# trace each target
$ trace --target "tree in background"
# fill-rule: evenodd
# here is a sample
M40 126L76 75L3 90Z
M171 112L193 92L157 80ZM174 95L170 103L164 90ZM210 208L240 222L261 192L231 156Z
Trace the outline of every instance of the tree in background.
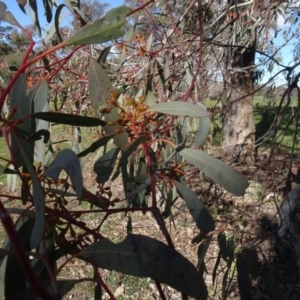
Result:
M11 73L17 70L22 60L22 56L23 56L27 48L29 43L29 39L23 34L18 30L10 26L3 26L2 21L0 24L0 38L1 36L0 45L0 66L1 64L0 73L0 85L5 85L11 78Z

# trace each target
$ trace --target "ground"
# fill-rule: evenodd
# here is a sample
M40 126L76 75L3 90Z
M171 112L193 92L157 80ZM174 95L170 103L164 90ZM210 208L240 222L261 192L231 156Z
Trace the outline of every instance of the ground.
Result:
M208 208L216 223L216 230L208 236L201 235L190 214L183 200L179 198L174 205L172 212L173 218L166 219L166 223L177 250L196 266L199 254L207 246L207 250L204 261L205 265L204 275L208 290L210 299L240 299L237 276L237 264L236 257L246 246L255 249L258 255L257 276L251 279L252 299L300 299L299 269L300 261L296 250L298 246L292 235L288 234L283 238L278 237L277 210L285 195L300 178L298 169L300 158L296 156L290 157L287 153L276 151L268 164L269 152L263 152L259 150L256 164L252 167L235 164L228 159L227 163L231 165L248 179L250 185L244 197L234 197L206 178L200 173L189 178L188 182L189 186L198 196L200 201ZM146 278L137 278L104 270L100 273L118 300L127 299L159 299L159 295L153 282ZM131 213L133 232L149 236L165 242L164 238L153 216L149 213ZM102 229L102 234L117 242L121 241L125 236L128 216L120 213L110 217L106 220ZM66 267L59 273L59 279L76 279L92 277L92 267L83 262L75 259L67 263ZM73 290L66 295L63 299L93 299L94 284L90 282L76 284ZM95 160L95 154L89 154L84 163L83 174L85 187L94 193L97 187L93 170L93 164ZM230 267L219 255L218 235L223 232L228 244L232 244L232 257ZM124 198L121 180L119 178L107 184L113 193L113 197ZM103 215L98 214L82 217L87 225L93 227L97 226ZM300 214L300 207L296 207L292 217L295 232L300 235L298 221ZM163 286L167 299L180 299L181 295L173 289ZM85 203L79 204L77 199L70 199L69 207L75 209L89 209L89 205ZM290 166L293 173L293 182L286 181ZM4 194L8 192L6 184L1 184L0 193ZM6 208L15 205L9 200L5 200ZM5 233L1 231L1 238L5 238ZM186 165L188 171L194 167ZM106 293L102 299L109 299ZM9 193L17 195L18 191ZM61 135L61 139L67 138Z

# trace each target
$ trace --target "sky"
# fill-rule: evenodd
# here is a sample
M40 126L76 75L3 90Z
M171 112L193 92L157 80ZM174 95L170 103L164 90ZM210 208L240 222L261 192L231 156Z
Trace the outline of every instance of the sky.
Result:
M26 16L20 9L16 0L0 0L5 3L7 7L7 10L11 12L17 20L22 26L29 25L31 24L31 21L28 9L26 9L27 13ZM37 0L37 2L39 10L39 17L41 24L42 27L45 27L46 21L45 17L43 15L44 11L43 10L42 0ZM98 2L108 3L110 6L110 8L116 7L122 5L124 1L122 0L104 0ZM59 5L65 2L62 0L58 0Z

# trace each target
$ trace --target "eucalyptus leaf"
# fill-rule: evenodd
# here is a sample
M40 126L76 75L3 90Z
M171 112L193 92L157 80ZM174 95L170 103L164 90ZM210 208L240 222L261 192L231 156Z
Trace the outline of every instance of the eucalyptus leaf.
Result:
M146 110L149 111L153 111L161 113L179 116L200 117L207 117L209 116L209 112L201 107L194 105L190 103L182 102L165 102L161 103L158 103L153 105Z
M237 196L243 196L249 184L245 177L241 175L235 170L221 161L208 155L202 151L193 149L184 149L180 151L181 156L196 167L200 169L203 173L214 181L222 186L229 192Z
M32 18L33 26L34 28L39 37L41 37L41 29L38 16L38 12L37 1L35 0L29 0L29 9L31 20Z
M105 238L89 246L80 252L84 259L93 259L99 267L119 272L124 274L141 277L149 277L156 281L166 284L191 297L199 299L207 299L207 289L203 279L194 266L184 257L180 253L161 242L147 236L130 234L120 243L116 244Z
M81 168L79 159L73 151L69 149L64 149L58 153L52 163L48 167L44 174L45 177L49 177L53 179L53 180L57 180L62 169L64 169L69 176L71 180L74 189L78 198L81 199L83 188L83 180Z
M88 74L88 85L91 101L92 106L97 116L100 118L99 107L101 106L106 107L106 99L110 99L110 94L113 88L110 79L107 74L104 68L98 63L94 60L91 60L90 62ZM114 142L117 147L122 147L126 145L127 141L126 134L123 132L114 137ZM118 119L118 110L115 106L109 113L105 115L105 122L116 122ZM116 130L122 129L119 125L106 125L104 128L105 132L109 135L115 134Z
M210 118L208 117L201 117L199 121L199 128L196 134L195 141L195 145L199 147L204 143L205 139L206 139L210 129ZM205 110L206 110L206 107L201 103L199 103L197 104Z
M138 148L141 143L146 142L147 138L147 136L145 135L141 135L140 137L135 140L135 141L128 145L122 154L122 155L119 162L117 171L115 173L113 176L112 180L116 179L118 176L120 172L120 169L123 165L123 167L127 165L127 161L130 155Z
M99 107L106 105L106 99L110 99L110 93L113 88L110 80L104 68L98 63L93 59L90 60L88 75L88 85L89 93L91 100L92 107L99 118L101 117L99 113ZM116 121L115 119L111 121Z
M106 153L100 158L95 162L93 171L97 174L97 179L95 180L99 183L104 183L108 180L112 173L117 159L117 157L121 149L119 148L113 148Z
M173 182L179 194L184 200L185 201L190 212L198 228L202 231L206 233L214 230L215 229L215 225L214 221L209 212L200 201L196 195L189 189L181 183L177 181L173 180Z
M91 117L76 115L63 113L53 112L40 112L32 114L32 117L54 123L69 125L76 126L90 127L101 126L105 126L106 122L100 119Z
M34 91L33 91L27 95L26 90L26 82L27 74L21 74L13 86L10 95L9 108L11 112L15 108L17 108L12 120L16 120L24 118L32 113L32 102ZM14 127L15 132L21 140L27 157L31 163L33 163L34 143L32 142L26 142L26 139L36 131L34 121L30 118L28 118L21 123ZM11 135L11 147L15 157L15 161L18 167L24 167L25 165L24 158L20 154L20 150L17 142L14 135Z
M125 32L120 28L125 24L126 16L131 10L131 9L125 6L120 6L122 7L115 8L107 12L103 18L96 20L90 24L83 27L79 30L65 42L63 42L63 46L75 45L79 45L94 44L103 43L115 39L119 38L124 35Z
M110 140L116 135L114 134L110 135L108 135L104 136L90 145L88 148L81 152L76 155L79 157L83 157L90 153L94 152L99 148L106 145L109 141Z
M42 238L44 233L45 215L45 197L43 189L34 169L32 165L32 161L28 159L26 152L21 142L17 136L13 134L15 140L19 148L22 158L31 178L33 187L33 198L35 209L35 222L34 227L32 231L30 243L32 248L37 247L40 242Z
M103 65L105 62L112 47L112 45L111 45L107 47L102 50L97 60L97 63L101 65Z

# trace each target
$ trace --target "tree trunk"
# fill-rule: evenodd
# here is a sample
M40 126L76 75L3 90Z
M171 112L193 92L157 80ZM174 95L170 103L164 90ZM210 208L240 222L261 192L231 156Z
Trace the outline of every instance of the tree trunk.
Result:
M255 123L254 125L253 106L253 95L249 95L253 90L253 69L255 61L255 50L256 44L255 40L247 49L243 48L233 48L231 56L229 76L229 84L227 84L228 89L227 91L228 95L224 111L224 116L222 132L222 155L224 159L228 159L236 161L244 161L250 165L254 163Z

